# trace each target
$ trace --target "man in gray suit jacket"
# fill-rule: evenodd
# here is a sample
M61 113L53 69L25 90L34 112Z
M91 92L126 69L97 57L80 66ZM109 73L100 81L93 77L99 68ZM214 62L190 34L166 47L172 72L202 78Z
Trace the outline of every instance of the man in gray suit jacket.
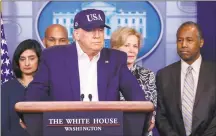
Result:
M181 61L177 62L166 67L160 70L157 74L156 83L157 81L158 95L158 105L156 119L156 125L158 129L161 136L216 136L216 67L215 63L211 62L204 61L200 53L200 49L204 43L201 30L197 24L193 22L184 22L179 28L177 32L177 51L180 57L181 57Z

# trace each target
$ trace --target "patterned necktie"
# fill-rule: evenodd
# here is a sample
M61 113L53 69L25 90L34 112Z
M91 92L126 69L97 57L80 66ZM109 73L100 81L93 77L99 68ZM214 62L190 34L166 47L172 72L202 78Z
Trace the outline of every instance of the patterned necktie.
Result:
M182 112L184 123L185 128L186 132L186 136L189 136L191 134L192 124L193 104L194 106L194 79L192 73L192 69L193 69L190 65L187 69L187 72L185 77L184 84L182 99Z

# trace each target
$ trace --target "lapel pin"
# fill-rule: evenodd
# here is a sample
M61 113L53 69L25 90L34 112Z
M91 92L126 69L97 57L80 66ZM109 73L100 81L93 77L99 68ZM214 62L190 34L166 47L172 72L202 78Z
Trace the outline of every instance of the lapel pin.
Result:
M105 63L109 63L108 59L107 61L106 59Z

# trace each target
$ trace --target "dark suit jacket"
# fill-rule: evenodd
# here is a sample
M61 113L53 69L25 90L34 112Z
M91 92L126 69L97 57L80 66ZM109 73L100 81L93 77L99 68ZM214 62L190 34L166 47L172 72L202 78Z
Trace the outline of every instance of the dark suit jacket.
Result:
M80 87L78 61L77 50L74 42L72 45L57 46L44 50L41 57L41 61L38 70L35 75L34 79L28 87L26 97L26 101L38 101L44 98L50 93L51 100L56 101L80 101ZM110 49L106 48L103 48L100 55L100 59L98 61L97 72L98 92L100 101L119 101L119 94L118 90L121 90L126 99L130 101L141 101L145 100L144 93L138 83L136 79L132 74L127 67L127 59L126 54L120 51Z
M26 101L40 101L45 99L49 95L51 101L80 101L80 82L79 77L78 58L76 46L74 42L72 45L59 46L55 46L47 49L43 51L38 69L35 75L33 80L30 84L26 92ZM98 91L99 101L118 101L120 98L119 94L119 90L121 90L127 101L145 101L144 93L142 89L139 85L136 78L132 74L129 70L127 66L127 57L125 53L113 49L103 48L101 51L100 57L97 63L97 76ZM24 115L24 118L27 125L27 131L33 136L38 136L42 135L42 129L41 125L37 125L42 123L42 117L37 115ZM144 125L144 118L140 119L140 123Z
M185 136L186 134L184 126L182 114L181 109L181 61L175 63L164 68L157 73L156 80L158 91L158 103L156 119L156 125L161 135L162 136ZM216 136L216 68L215 63L210 62L202 61L201 65L200 70L197 89L195 100L193 113L192 130L192 136Z

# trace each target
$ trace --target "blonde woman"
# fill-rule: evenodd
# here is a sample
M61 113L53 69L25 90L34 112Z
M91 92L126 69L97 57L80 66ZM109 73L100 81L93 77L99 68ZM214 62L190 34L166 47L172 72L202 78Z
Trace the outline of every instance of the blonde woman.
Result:
M111 38L111 47L114 49L116 49L124 52L127 53L127 65L133 74L137 79L144 92L146 100L151 100L156 108L157 102L157 94L155 82L155 76L153 72L148 69L141 67L135 64L136 59L141 45L141 36L135 29L127 27L121 27L119 28L113 32ZM148 136L153 136L152 131L155 125L155 121L154 116L155 116L155 112L154 111L154 115L150 123L149 132ZM125 100L123 95L120 92L120 100Z

